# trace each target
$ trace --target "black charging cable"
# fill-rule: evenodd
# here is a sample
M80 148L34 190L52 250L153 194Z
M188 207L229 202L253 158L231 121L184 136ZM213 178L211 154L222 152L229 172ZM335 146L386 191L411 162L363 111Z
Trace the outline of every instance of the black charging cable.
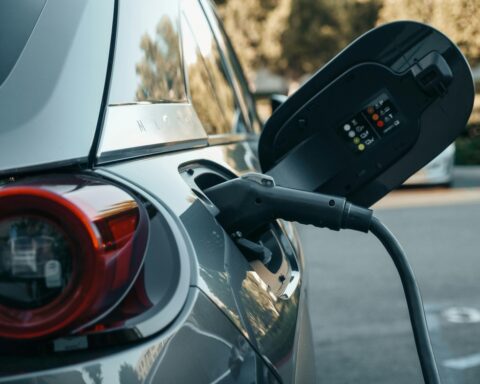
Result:
M385 225L377 218L373 216L372 210L357 206L349 202L345 198L275 186L273 178L262 174L253 173L213 186L205 191L210 200L215 204L219 211L217 218L227 231L232 234L252 232L270 222L276 219L281 219L328 228L333 230L348 229L374 234L385 247L393 261L401 280L406 300L418 355L425 383L430 384L440 384L440 379L431 344L420 291L411 267L403 250L398 241Z
M407 304L416 346L425 383L430 384L440 384L440 379L429 335L421 294L412 269L402 247L396 238L391 232L377 217L373 216L370 225L370 232L378 238L385 248L391 257L400 277L402 284Z

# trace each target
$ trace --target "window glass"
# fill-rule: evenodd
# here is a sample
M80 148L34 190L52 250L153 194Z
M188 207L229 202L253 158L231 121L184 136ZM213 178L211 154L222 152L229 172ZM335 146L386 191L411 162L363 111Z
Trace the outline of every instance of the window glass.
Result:
M205 1L202 3L208 18L210 21L214 32L218 37L222 49L226 54L225 60L229 66L236 85L240 100L250 123L253 127L254 132L260 133L261 129L261 124L257 114L255 101L249 88L248 83L236 54L229 38L226 33L221 21L209 1Z
M231 85L218 47L202 9L197 1L186 1L182 19L182 29L185 65L187 69L190 94L193 105L208 134L220 134L245 132L246 130L241 110L238 106L233 89Z
M254 132L261 133L262 125L258 116L256 108L256 103L251 92L239 61L234 50L232 45L222 26L221 26L220 30L222 33L226 43L226 50L231 64L233 68L233 72L237 80L240 85L240 91L243 99L247 107L249 120Z
M221 109L219 101L213 89L209 73L194 39L192 31L183 18L182 23L183 42L186 51L185 58L188 74L191 98L197 114L205 129L208 134L216 134L230 132L230 125L226 117Z
M109 100L110 105L135 103L140 102L178 102L187 100L181 61L181 57L178 16L180 11L178 1L136 0L121 0L119 9L116 47Z

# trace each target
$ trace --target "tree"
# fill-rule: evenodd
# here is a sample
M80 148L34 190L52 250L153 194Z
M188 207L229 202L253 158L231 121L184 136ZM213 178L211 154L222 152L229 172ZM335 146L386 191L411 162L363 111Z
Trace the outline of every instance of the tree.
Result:
M219 8L227 30L244 66L249 70L254 70L260 67L267 67L272 71L294 80L315 71L357 36L374 26L381 5L380 0L366 1L360 0L222 0Z
M344 33L349 43L367 31L375 27L377 22L380 10L383 4L383 0L344 0L344 8L342 24L344 29Z
M278 32L284 31L285 25L284 19L288 16L290 0L217 0L218 8L226 29L233 42L242 64L248 70L268 65L270 61L276 61L279 57L279 39Z
M287 27L282 36L283 55L288 59L288 66L286 70L291 77L295 78L307 73L311 73L315 71L328 61L353 40L360 35L374 26L381 4L379 0L368 1L356 0L293 0Z
M181 69L181 58L178 41L179 37L176 27L172 23L171 19L164 15L160 20L157 26L155 36L143 35L140 44L140 48L144 52L144 56L140 62L136 64L136 72L140 79L140 83L136 93L136 97L138 101L180 100L185 98L185 91Z
M480 63L480 0L385 0L384 5L380 12L378 23L384 23L390 21L401 19L409 19L416 20L430 24L437 28L457 43L472 65Z
M339 48L345 45L345 40L342 33L341 20L335 12L333 3L326 1L298 0L292 0L292 6L288 20L288 29L282 34L281 41L283 49L283 54L287 59L287 68L285 68L290 78L297 78L306 73L311 73L315 71L338 52Z

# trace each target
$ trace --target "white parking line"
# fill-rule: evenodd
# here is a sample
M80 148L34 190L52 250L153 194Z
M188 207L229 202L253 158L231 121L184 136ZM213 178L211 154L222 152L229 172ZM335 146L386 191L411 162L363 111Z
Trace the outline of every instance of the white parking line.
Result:
M460 370L462 370L474 367L480 365L480 353L476 353L478 354L474 354L467 356L456 358L448 359L443 362L443 365L448 368Z
M470 307L452 307L443 311L442 315L448 322L453 323L463 324L480 323L480 310Z

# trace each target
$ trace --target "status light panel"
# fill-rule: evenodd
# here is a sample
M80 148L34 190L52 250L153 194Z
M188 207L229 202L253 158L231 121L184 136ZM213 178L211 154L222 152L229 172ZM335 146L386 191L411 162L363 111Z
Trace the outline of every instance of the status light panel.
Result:
M397 110L385 92L383 93L367 104L367 106L350 119L342 124L338 129L341 136L349 143L349 147L356 153L360 154L367 151L384 137L396 129L401 125L400 117Z

